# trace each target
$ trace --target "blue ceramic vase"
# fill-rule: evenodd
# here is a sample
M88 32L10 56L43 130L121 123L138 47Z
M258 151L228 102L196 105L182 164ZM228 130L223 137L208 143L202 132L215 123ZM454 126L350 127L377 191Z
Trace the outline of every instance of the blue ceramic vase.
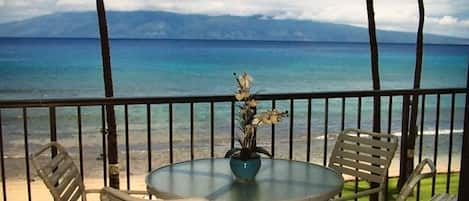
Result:
M255 177L259 170L261 165L261 161L260 157L250 158L246 160L243 160L236 157L231 157L230 160L230 167L232 171L235 176L237 181L244 182L249 182L254 181Z

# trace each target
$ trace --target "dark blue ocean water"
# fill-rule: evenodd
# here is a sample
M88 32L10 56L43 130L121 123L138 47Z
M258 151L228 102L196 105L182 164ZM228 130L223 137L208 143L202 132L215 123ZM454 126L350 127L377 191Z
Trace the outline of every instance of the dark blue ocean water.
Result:
M262 93L280 93L322 91L365 90L372 89L369 46L365 43L278 42L266 41L218 41L196 40L123 40L111 40L111 57L115 96L123 97L146 96L225 95L235 92L233 73L249 72L254 78L254 91ZM104 90L99 39L49 39L27 38L0 38L0 99L64 98L85 97L104 97ZM422 75L422 88L465 87L469 54L469 45L425 45L424 50L424 59ZM415 61L415 44L379 44L381 85L383 89L404 89L412 87ZM21 143L23 130L20 110L3 110L3 131L9 141ZM48 110L29 110L30 127L33 131L31 141L36 135L38 144L43 143L49 132L48 123ZM73 107L57 110L59 135L68 136L76 136L76 111ZM168 108L164 105L152 107L152 128L156 134L166 138L168 129ZM144 106L131 106L130 110L131 132L141 136L142 144L146 131L146 111ZM83 108L84 132L92 136L99 136L100 122L100 108ZM189 125L188 105L175 106L174 127L176 134L187 134ZM209 125L209 105L196 105L196 134L207 137ZM229 131L229 105L216 104L215 129L224 135ZM303 140L306 127L305 101L295 102L295 135ZM324 102L313 102L313 133L320 137L324 129ZM329 133L337 132L340 127L340 100L330 100ZM435 130L435 97L428 97L425 132L431 135ZM449 126L450 96L442 96L440 128L447 134ZM356 100L348 100L347 105L346 127L356 127ZM371 100L363 99L363 128L371 127ZM464 97L457 97L456 118L455 129L461 131ZM400 131L399 104L400 100L394 100L393 132ZM123 107L117 107L118 130L122 133ZM288 137L288 123L282 123L279 127L279 137ZM279 109L289 109L288 102L278 102ZM383 101L383 112L387 109L387 101ZM383 129L387 118L383 116Z
M298 92L371 89L371 77L369 47L367 43L333 43L299 42L174 40L111 40L111 57L115 96L172 96L230 94L234 91L233 72L249 72L255 78L255 90L265 93L278 92ZM99 41L95 39L35 39L1 38L0 43L0 99L70 97L103 97L104 92ZM466 72L469 50L469 46L443 45L427 45L424 49L424 62L422 76L422 88L465 87ZM380 44L380 74L382 89L399 89L412 87L415 58L415 46L411 44Z

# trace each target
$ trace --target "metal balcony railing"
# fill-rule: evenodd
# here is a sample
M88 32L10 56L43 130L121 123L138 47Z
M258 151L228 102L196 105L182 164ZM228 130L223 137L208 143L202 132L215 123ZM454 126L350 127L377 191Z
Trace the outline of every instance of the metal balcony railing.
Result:
M101 145L102 155L98 159L102 161L102 177L104 186L108 184L108 174L107 170L105 105L114 105L118 119L119 150L122 156L120 161L125 173L121 178L126 180L125 188L131 189L131 167L143 164L132 164L131 153L136 150L146 153L146 170L156 169L153 154L158 153L167 163L204 157L219 157L224 155L224 151L235 146L237 104L233 96L192 96L188 97L142 97L120 98L41 99L37 100L0 100L0 154L3 201L12 196L7 190L9 180L5 171L11 170L9 162L12 157L7 154L23 152L25 168L17 173L24 176L28 200L41 200L31 195L31 175L28 155L42 142L68 140L68 147L77 152L76 159L86 180L87 170L84 166L84 155L88 151L85 145L97 146ZM259 102L258 109L278 108L289 111L289 116L281 124L257 130L258 143L269 148L274 157L308 161L326 165L337 134L345 128L352 127L372 130L372 100L375 95L381 97L382 133L397 134L408 132L408 110L412 95L419 95L419 135L417 139L416 162L420 161L425 157L429 157L440 167L438 171L447 173L444 193L459 187L451 185L451 172L460 170L458 165L461 160L462 132L465 121L464 116L465 101L467 88L449 88L443 89L325 92L279 94L262 94L255 96ZM399 152L392 164L398 168ZM431 195L435 194L435 178L433 178ZM188 152L183 158L174 153ZM138 134L139 142L131 142ZM421 191L417 190L417 200L421 195ZM76 137L65 136L64 132ZM99 131L103 131L104 135L99 135ZM355 190L359 189L356 181ZM167 140L161 140L164 135ZM96 138L86 137L92 135ZM17 145L12 145L13 140Z

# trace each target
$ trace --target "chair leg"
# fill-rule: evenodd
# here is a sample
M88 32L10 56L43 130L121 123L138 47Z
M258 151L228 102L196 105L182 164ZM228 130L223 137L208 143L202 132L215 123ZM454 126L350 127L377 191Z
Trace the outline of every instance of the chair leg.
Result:
M379 191L378 200L381 201L385 201L385 197L384 194L385 196L384 190L380 190L382 191Z

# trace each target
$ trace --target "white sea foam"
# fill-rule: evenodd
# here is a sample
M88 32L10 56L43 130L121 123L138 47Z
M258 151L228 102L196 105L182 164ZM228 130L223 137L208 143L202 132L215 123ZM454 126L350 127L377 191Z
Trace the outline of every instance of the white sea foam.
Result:
M438 131L438 135L447 135L451 134L451 129L439 129ZM432 136L436 134L436 130L424 130L423 135L426 136ZM463 133L463 129L453 129L452 132L454 134L461 134ZM392 132L392 134L398 136L402 136L402 133L400 132ZM420 136L420 131L418 133Z

